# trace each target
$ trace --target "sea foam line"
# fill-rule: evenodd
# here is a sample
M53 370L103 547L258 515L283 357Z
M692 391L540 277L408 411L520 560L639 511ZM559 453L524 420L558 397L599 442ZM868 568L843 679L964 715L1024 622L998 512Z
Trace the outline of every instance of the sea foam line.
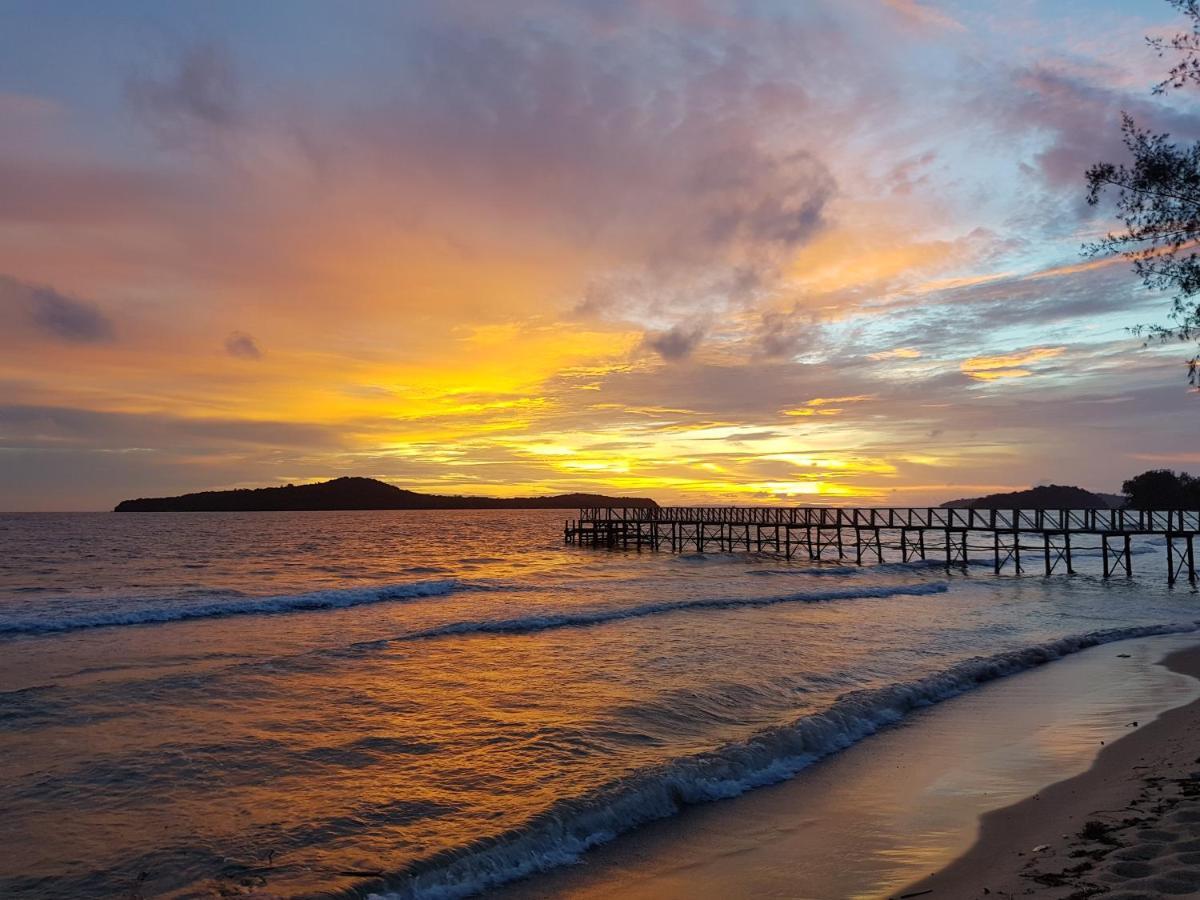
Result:
M326 590L287 595L227 598L201 603L174 601L166 605L144 606L98 611L60 618L0 619L0 636L51 634L96 628L156 624L195 619L351 608L362 605L445 595L460 590L488 590L487 585L474 585L455 579L443 579L379 586Z
M682 611L755 607L801 602L822 602L842 600L945 593L949 586L945 581L885 587L857 587L848 589L797 593L765 597L719 598L661 602L630 607L532 615L502 620L470 620L448 623L402 636L399 640L419 640L460 634L522 634L569 627L580 627Z
M386 892L370 894L371 900L457 900L532 874L577 861L583 853L647 822L675 815L686 806L737 796L751 789L788 779L815 761L843 749L922 708L963 693L975 687L1097 645L1130 638L1197 631L1200 622L1103 630L1072 636L990 656L968 659L922 679L842 695L830 708L708 752L683 757L615 781L585 796L561 800L523 825L504 833L419 860L394 876Z

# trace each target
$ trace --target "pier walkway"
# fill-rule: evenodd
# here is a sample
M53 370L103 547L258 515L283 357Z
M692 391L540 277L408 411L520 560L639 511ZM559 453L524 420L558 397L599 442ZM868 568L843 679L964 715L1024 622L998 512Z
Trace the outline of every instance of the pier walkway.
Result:
M1060 568L1073 575L1072 550L1081 550L1080 539L1099 540L1104 577L1133 575L1131 540L1133 536L1159 536L1165 538L1168 583L1173 584L1182 576L1195 584L1197 576L1195 546L1200 530L1200 510L1017 510L914 508L771 507L735 507L590 508L580 510L578 518L565 523L564 538L567 543L595 547L678 552L714 550L772 552L790 559L798 555L811 560L852 558L857 562L884 562L884 549L896 551L899 561L942 559L947 567L966 567L982 553L989 555L996 575L1008 568L1022 574L1022 551L1040 557L1047 577Z

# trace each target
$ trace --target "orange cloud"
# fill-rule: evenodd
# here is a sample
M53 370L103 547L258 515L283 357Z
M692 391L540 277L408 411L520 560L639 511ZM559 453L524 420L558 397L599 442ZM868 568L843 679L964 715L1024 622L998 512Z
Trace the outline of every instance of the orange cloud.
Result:
M838 415L844 411L842 407L836 407L832 404L844 404L860 402L871 399L871 395L854 395L849 396L825 398L821 397L811 399L802 406L797 408L782 410L783 415L795 417L808 417L816 415L827 416Z
M1034 373L1025 367L1044 360L1054 358L1062 354L1066 348L1061 347L1033 348L1027 351L1004 355L973 357L960 363L960 371L977 380L986 381L1028 377Z
M868 358L877 361L892 359L912 359L919 358L923 355L921 351L917 349L908 347L902 347L870 354Z

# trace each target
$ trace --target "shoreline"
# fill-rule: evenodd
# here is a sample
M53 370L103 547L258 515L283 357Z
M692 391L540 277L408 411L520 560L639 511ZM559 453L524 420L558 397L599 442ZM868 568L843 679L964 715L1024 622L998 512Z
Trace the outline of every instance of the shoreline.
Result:
M1138 638L1101 645L989 683L934 706L818 762L791 779L718 803L689 807L676 816L654 822L589 851L576 865L559 868L499 888L491 896L514 900L555 897L576 900L698 900L714 900L727 896L782 896L819 900L897 897L919 888L903 888L950 864L972 848L983 814L1010 806L1056 782L1088 770L1104 743L1114 745L1127 735L1131 717L1146 727L1165 711L1200 702L1200 682L1159 662L1176 649L1200 650L1194 634ZM961 900L967 895L945 890L940 895Z
M923 897L962 900L987 897L1029 896L1053 900L1101 895L1115 899L1200 895L1200 699L1160 714L1155 720L1105 746L1087 772L1056 783L1017 803L982 815L978 838L968 851L945 867L892 895L897 898ZM1200 645L1171 652L1160 663L1170 670L1200 680Z

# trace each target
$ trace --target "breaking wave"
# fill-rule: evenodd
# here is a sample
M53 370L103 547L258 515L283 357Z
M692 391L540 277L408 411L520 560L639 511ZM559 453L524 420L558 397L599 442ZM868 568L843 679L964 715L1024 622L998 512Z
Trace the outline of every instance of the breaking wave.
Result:
M341 609L362 605L445 595L461 590L490 590L488 585L464 583L456 579L443 579L379 586L324 590L304 593L257 597L222 597L199 602L189 599L175 599L124 608L81 611L77 614L51 618L0 618L0 636L51 634L96 628L155 624L195 619L223 618L232 616L276 614L303 611ZM104 601L87 601L91 606Z
M797 593L764 597L702 599L652 603L632 607L540 614L501 620L469 620L450 623L404 635L405 640L427 639L451 635L480 633L521 634L568 627L579 627L682 611L766 606L793 602L814 602L945 593L949 586L945 581L883 587L857 587L848 589Z
M370 895L373 900L452 900L476 894L507 882L576 861L587 850L650 821L671 816L687 806L733 797L752 789L785 780L816 761L845 748L916 711L965 692L977 686L1037 666L1093 646L1129 638L1197 631L1200 622L1121 628L1086 633L957 663L941 672L917 680L845 694L825 710L710 751L676 759L617 780L584 796L560 800L548 809L508 832L426 857L385 879L386 891Z

